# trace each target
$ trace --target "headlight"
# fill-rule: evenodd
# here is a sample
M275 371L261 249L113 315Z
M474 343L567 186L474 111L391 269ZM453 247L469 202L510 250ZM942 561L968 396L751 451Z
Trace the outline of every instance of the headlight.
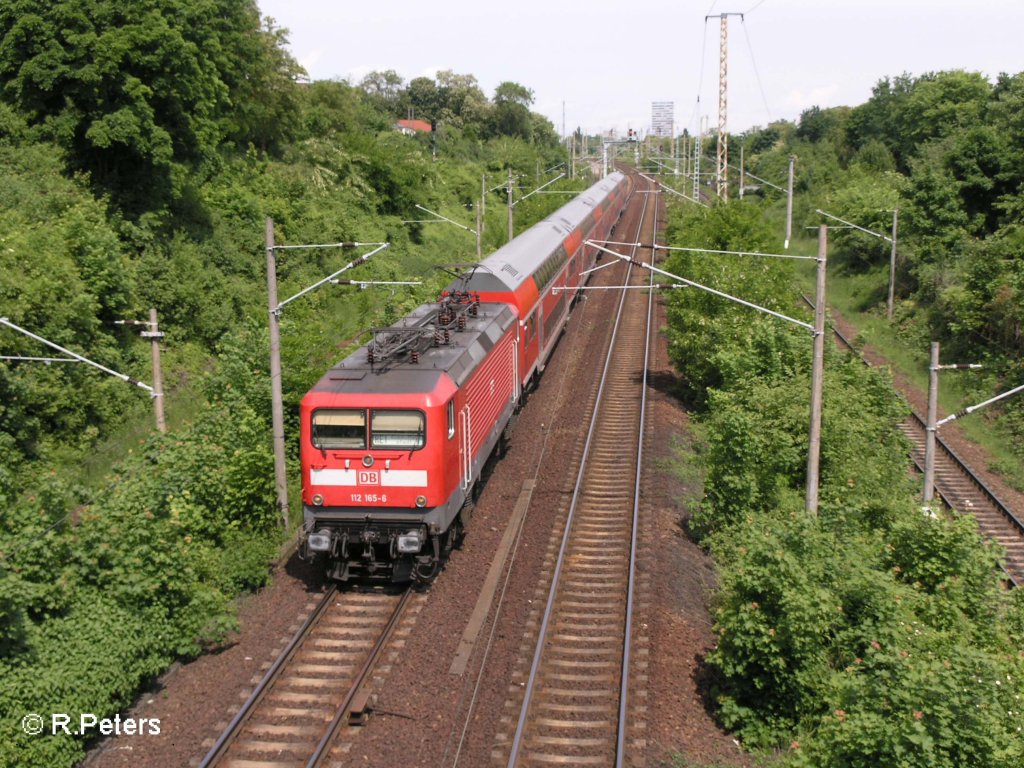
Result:
M363 466L367 468L371 467L374 463L374 457L368 454L363 457L362 462Z
M312 504L317 506L321 506L325 500L321 494L314 494L312 497Z
M400 534L397 539L397 549L399 553L406 554L414 554L421 551L423 544L423 534L422 530L411 530L404 534Z
M427 502L427 497L424 495L418 495L415 500L416 506L421 508L426 506Z
M323 529L315 533L312 533L307 536L307 546L311 551L322 552L327 552L331 550L331 542L332 536L329 530Z

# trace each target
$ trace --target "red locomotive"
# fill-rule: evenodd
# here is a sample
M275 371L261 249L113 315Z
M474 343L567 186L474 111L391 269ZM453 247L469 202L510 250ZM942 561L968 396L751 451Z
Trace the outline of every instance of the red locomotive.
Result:
M572 298L596 259L597 250L583 246L585 239L605 239L624 207L629 181L615 172L454 280L437 303L420 306L395 326L374 330L372 340L329 370L301 402L301 455L304 519L302 549L327 556L329 577L343 581L363 574L399 581L432 579L469 517L477 482L487 459L505 438L511 419L546 362L567 319Z

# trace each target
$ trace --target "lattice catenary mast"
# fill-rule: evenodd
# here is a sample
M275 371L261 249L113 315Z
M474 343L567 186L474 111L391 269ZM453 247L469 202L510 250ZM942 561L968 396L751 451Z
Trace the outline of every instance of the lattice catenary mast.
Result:
M728 144L727 121L727 52L728 32L727 17L732 16L739 16L743 20L743 13L724 13L706 16L705 21L710 18L720 18L720 71L719 94L719 113L717 147L717 164L716 175L718 195L723 202L728 202Z

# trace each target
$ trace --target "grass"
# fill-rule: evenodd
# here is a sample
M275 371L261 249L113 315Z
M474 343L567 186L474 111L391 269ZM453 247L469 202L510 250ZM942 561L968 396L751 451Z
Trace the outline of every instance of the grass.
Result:
M885 309L888 274L887 265L879 265L863 272L853 272L834 262L828 271L827 304L858 329L853 341L859 346L868 345L888 360L893 371L902 374L915 387L926 392L928 387L929 343L927 331L915 325L913 317L906 306L897 308L894 322L887 321ZM1010 449L1011 440L1007 430L1000 422L996 411L976 413L956 421L960 428L969 439L985 448L992 458L988 469L999 474L1013 487L1024 492L1024 461ZM976 385L972 384L970 371L949 371L940 374L939 399L940 418L979 401ZM809 269L800 273L799 288L804 293L813 293L813 271ZM808 246L801 244L798 252L807 252Z

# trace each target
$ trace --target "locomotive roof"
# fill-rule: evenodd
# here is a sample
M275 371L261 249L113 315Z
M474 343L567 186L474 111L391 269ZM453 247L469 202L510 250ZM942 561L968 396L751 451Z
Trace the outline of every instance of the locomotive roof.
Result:
M422 305L408 315L398 325L375 331L375 337L328 370L311 391L360 394L369 393L385 394L422 393L433 391L445 373L460 387L515 320L513 311L505 303L479 303L475 317L467 313L465 329L449 331L449 342L434 346L430 340L438 311L438 303ZM415 337L419 330L425 343L419 345L418 362L414 363L406 351L382 362L370 363L368 354L378 336Z
M465 289L482 292L496 292L513 291L540 268L543 263L563 242L570 233L580 225L598 204L602 202L624 178L623 173L615 172L596 183L546 218L517 236L511 241L480 262L481 269L477 269L465 285ZM462 284L456 281L453 286Z

